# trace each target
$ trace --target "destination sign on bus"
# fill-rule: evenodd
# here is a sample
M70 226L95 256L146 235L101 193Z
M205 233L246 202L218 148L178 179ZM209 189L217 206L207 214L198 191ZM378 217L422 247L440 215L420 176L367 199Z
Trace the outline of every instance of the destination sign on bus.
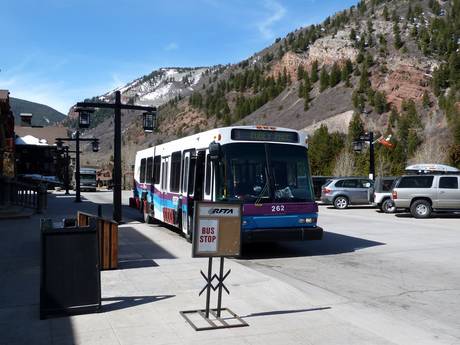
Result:
M280 131L262 130L242 129L236 129L231 130L231 140L252 141L268 141L272 142L295 143L299 143L299 138L298 133L294 132Z

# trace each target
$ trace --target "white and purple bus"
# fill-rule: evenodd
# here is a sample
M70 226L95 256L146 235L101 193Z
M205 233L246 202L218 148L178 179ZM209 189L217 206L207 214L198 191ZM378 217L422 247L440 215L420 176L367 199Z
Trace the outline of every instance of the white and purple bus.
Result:
M132 205L136 205L144 215L144 220L149 223L154 219L178 227L190 241L194 201L226 201L243 203L242 228L244 242L299 240L317 240L322 238L323 230L317 226L318 210L313 191L308 158L308 146L306 134L295 130L265 126L238 126L215 129L186 137L137 152L134 170L135 187Z

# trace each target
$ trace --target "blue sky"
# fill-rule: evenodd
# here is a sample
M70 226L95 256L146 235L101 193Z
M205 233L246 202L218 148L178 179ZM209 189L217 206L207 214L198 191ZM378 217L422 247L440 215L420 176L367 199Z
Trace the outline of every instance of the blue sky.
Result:
M235 0L231 1L217 0L45 0L14 0L3 4L0 13L0 30L2 37L0 60L0 89L10 89L11 96L47 104L66 114L71 105L88 97L99 95L161 67L180 66L205 66L239 62L272 43L276 37L282 37L299 27L321 22L326 16L355 4L356 0Z

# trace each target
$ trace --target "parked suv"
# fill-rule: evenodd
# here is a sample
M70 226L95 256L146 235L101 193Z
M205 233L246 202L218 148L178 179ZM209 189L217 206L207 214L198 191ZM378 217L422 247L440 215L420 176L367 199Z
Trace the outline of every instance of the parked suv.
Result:
M376 177L373 190L370 194L370 203L375 206L379 208L383 212L387 213L391 213L395 211L394 203L391 199L391 192L394 184L398 177Z
M460 175L416 175L412 176L402 176L396 183L392 193L392 199L396 208L401 208L409 211L416 218L428 218L433 211L441 212L460 211Z
M373 186L373 181L366 178L347 177L349 178L335 178L327 182L322 188L321 201L326 204L333 204L336 209L344 209L351 205L358 205L369 204L369 196L371 189Z

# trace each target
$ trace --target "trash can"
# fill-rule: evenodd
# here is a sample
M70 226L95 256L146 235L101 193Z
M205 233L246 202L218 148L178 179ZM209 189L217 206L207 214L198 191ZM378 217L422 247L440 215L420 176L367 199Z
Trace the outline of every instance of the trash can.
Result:
M109 219L78 211L77 216L77 221L79 226L86 226L91 218L97 218L97 226L99 245L99 261L101 270L108 270L117 269L118 265L118 223Z
M101 292L96 219L91 219L88 226L77 226L76 219L67 219L57 222L50 219L41 219L41 270L40 293L40 319L51 317L97 312L101 306Z

